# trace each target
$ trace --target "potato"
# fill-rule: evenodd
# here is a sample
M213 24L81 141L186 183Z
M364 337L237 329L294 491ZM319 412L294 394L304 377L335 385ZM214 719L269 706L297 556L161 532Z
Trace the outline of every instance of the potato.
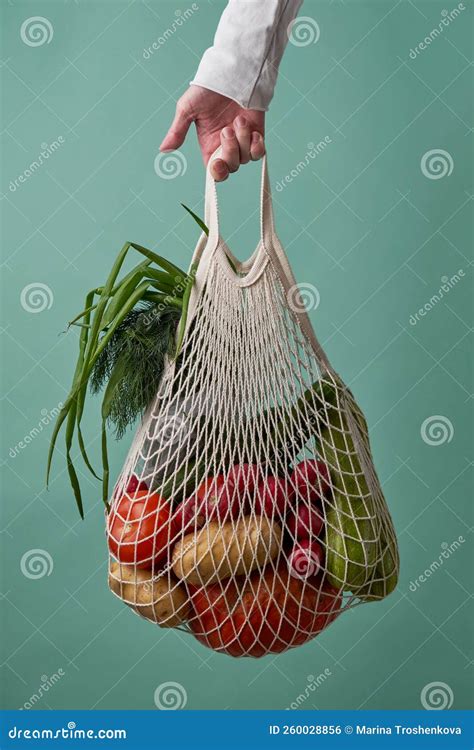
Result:
M139 584L136 588L136 602L133 608L145 618L158 623L161 627L174 627L188 619L190 605L186 593L177 581L171 581L171 588L166 577L157 580ZM127 588L134 585L129 583L125 587L127 595Z
M282 531L279 525L264 516L245 517L238 521L225 523L211 522L196 533L186 535L174 547L172 558L173 571L178 578L194 585L205 585L234 576L247 574L257 567L263 568L268 562L276 557L281 546Z
M124 600L124 594L125 584L130 582L134 585L145 581L149 581L152 575L151 571L140 569L132 565L121 564L114 560L110 560L108 583L110 589L118 596Z
M153 579L151 571L138 569L131 565L125 565L112 561L110 566L109 581L110 588L127 604L143 617L156 623L163 627L174 627L188 619L190 605L186 593L176 580L169 581L167 576Z

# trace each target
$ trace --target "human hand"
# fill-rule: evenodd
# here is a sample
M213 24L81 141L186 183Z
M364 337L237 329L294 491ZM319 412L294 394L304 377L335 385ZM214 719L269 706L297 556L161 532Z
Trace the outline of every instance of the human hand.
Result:
M265 152L264 137L264 125L265 111L245 109L232 99L202 87L192 84L177 103L175 117L160 147L160 151L169 151L177 149L183 144L191 123L195 122L198 140L205 165L218 146L222 144L222 157L214 160L211 166L211 173L216 181L226 180L229 174L238 170L240 165L261 158Z

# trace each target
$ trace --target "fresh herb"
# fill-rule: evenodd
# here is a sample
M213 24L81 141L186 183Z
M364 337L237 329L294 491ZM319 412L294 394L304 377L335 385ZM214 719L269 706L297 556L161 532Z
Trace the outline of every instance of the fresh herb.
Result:
M93 393L98 393L108 384L108 399L106 411L107 420L114 426L117 440L123 437L126 430L145 410L156 395L164 369L166 354L173 354L173 342L180 315L179 309L168 307L163 309L155 303L148 303L141 309L132 310L123 320L93 366L90 381L90 388Z
M175 265L143 246L133 243L126 243L118 255L104 285L90 291L86 296L84 309L69 323L80 327L78 356L70 391L61 409L54 428L49 451L47 469L48 483L54 451L60 430L65 424L66 465L80 516L84 517L82 494L78 476L72 457L73 440L76 436L82 457L87 468L96 478L100 478L93 469L87 453L81 427L88 386L93 376L97 388L108 380L102 403L102 499L108 509L108 461L106 423L117 419L116 427L118 434L123 434L128 415L137 414L141 376L133 385L129 380L125 387L132 348L138 344L141 352L145 342L131 335L127 343L124 333L128 323L139 316L128 317L138 308L144 313L143 304L149 304L167 315L163 318L157 316L156 321L162 320L165 330L161 331L158 342L154 341L153 346L161 351L164 346L168 347L171 337L171 328L182 314L183 297L191 282L187 274ZM146 258L119 281L119 274L131 247ZM125 410L118 413L118 396L124 387L131 399ZM142 393L141 405L157 385L155 376L153 386ZM135 361L136 372L143 365L143 361ZM124 347L120 358L121 342Z
M60 431L65 425L66 466L80 516L84 517L82 494L78 475L72 457L73 444L76 437L82 458L88 470L98 479L102 480L102 499L108 510L108 488L109 469L107 443L107 425L113 425L117 439L122 437L129 425L142 415L157 392L162 377L167 353L174 356L179 367L179 355L186 327L187 312L197 264L193 264L188 274L166 259L141 245L127 241L116 258L105 284L90 291L86 296L83 310L70 321L68 328L74 326L80 328L78 355L70 391L61 409L52 434L47 463L47 484L49 480L53 455ZM88 388L95 394L104 389L101 412L102 478L94 470L88 456L81 426ZM119 280L120 272L131 247L145 259ZM189 209L185 207L204 232L209 232L201 219Z

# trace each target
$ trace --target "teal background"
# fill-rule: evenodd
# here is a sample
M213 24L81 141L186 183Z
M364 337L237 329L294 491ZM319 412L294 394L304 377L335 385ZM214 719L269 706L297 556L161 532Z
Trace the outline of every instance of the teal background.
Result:
M180 265L187 266L197 237L195 227L179 205L181 200L202 214L203 169L193 132L181 150L188 164L184 174L168 181L155 174L154 161L178 99L192 77L203 50L209 45L224 2L200 0L198 9L147 61L141 55L187 6L174 2L75 0L1 1L2 51L2 396L2 704L17 709L39 688L42 678L63 669L64 675L35 706L39 708L153 709L157 685L173 680L185 688L188 709L286 708L307 688L309 675L330 673L300 708L420 708L420 690L434 680L450 686L454 709L469 708L472 682L472 470L471 387L472 103L472 4L413 60L409 53L454 6L443 2L306 1L299 13L318 21L320 40L304 47L288 44L276 93L267 119L269 164L273 186L305 159L308 145L329 137L329 145L283 190L274 190L277 227L299 282L317 286L321 304L309 314L332 363L354 391L369 420L375 460L399 535L402 580L388 600L350 610L312 643L275 658L233 660L205 649L187 635L159 630L135 616L107 591L103 516L98 485L82 474L87 512L84 523L77 516L61 456L57 456L50 491L44 489L44 468L51 423L22 449L14 449L66 395L76 349L76 332L60 333L81 305L85 291L101 283L124 240L133 240L158 249ZM257 237L257 166L251 165L220 188L223 233L238 256L250 255ZM51 43L32 48L21 41L20 28L25 18L44 15L55 28ZM21 573L20 560L32 548L47 551L54 563L49 575L32 580ZM419 167L424 154L435 148L450 153L452 174L429 180ZM13 193L8 185L38 156L42 144L63 136L64 144ZM433 446L422 441L421 424L432 415L450 420L452 439ZM21 305L22 289L37 282L48 285L50 306L35 315ZM414 326L409 319L438 291L442 277L461 271L465 276ZM466 541L414 592L409 585L460 535ZM92 452L98 456L98 419L94 403L88 411L85 433ZM131 435L112 447L112 474L119 472Z

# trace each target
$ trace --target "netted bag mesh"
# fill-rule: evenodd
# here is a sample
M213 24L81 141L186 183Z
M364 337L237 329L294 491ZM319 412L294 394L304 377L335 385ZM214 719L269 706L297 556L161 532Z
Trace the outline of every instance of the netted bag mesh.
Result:
M205 213L210 229L209 238L201 237L192 260L198 266L189 307L186 332L178 358L168 362L157 397L144 416L112 498L108 523L109 545L116 558L109 565L110 588L139 614L163 626L184 628L209 648L234 656L258 656L279 652L309 641L352 604L383 598L395 588L398 575L398 552L393 526L372 461L366 422L352 395L331 367L316 339L285 256L273 228L268 177L264 163L262 186L262 239L251 259L241 264L218 236L215 188L208 172Z

